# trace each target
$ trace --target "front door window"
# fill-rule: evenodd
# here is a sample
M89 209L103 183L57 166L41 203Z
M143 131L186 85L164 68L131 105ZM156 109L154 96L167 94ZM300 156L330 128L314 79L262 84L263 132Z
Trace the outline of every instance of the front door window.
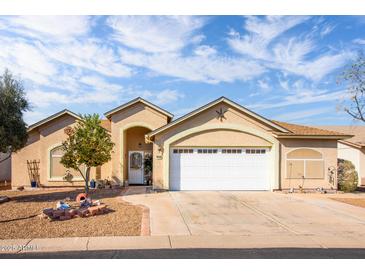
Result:
M138 152L135 152L130 154L130 168L133 169L140 169L142 166L142 154Z

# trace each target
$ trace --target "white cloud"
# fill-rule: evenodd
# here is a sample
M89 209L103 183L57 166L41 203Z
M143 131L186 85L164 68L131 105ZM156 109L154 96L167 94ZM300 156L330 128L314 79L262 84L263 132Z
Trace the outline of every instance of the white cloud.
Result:
M343 66L352 55L351 53L346 51L332 52L328 52L316 57L310 57L310 53L312 53L316 47L313 38L303 37L291 37L283 39L282 34L294 27L306 21L310 17L298 16L268 16L263 18L255 16L255 17L247 17L244 27L248 33L242 36L237 32L231 29L228 43L232 49L241 54L259 60L262 65L272 69L277 69L301 76L314 81L318 81L336 69ZM326 35L332 31L335 26L326 25L319 35Z
M216 54L217 53L216 49L207 45L200 45L202 46L198 46L194 51L195 54L199 56L211 56Z
M105 81L104 78L98 77L99 76L95 76L85 75L87 76L82 76L79 80L79 82L85 84L94 89L99 90L103 90L111 92L117 92L122 90L123 89L122 86L115 84L111 84Z
M323 37L331 33L335 28L335 26L333 25L328 24L324 26L320 32L320 36Z
M288 91L289 89L289 82L288 80L284 80L280 78L279 80L279 84L283 89Z
M318 56L314 60L309 60L306 58L308 54L312 52L315 47L313 41L309 39L305 39L301 41L295 38L291 38L288 42L277 44L273 50L274 56L271 61L267 65L270 67L305 77L314 81L320 81L322 78L338 68L343 66L352 55L350 52L341 52L334 54L328 53Z
M317 90L315 91L311 90L307 90L303 89L305 90L298 91L292 94L285 96L279 98L279 100L274 100L274 101L269 98L267 101L253 104L247 107L257 110L268 109L297 105L313 103L324 102L339 101L346 96L346 92L342 90L333 92L329 91L325 91Z
M221 82L232 82L236 80L249 80L261 74L265 71L263 67L251 61L240 58L236 59L232 58L217 56L212 56L208 58L200 56L193 56L183 57L177 54L166 54L162 53L154 54L150 54L138 53L127 50L120 50L121 58L126 64L143 67L147 68L162 75L171 76L190 81L197 81L215 84Z
M113 16L107 19L108 24L114 31L114 38L123 44L129 47L153 53L166 52L175 52L180 50L183 48L193 40L197 41L201 41L201 36L195 36L195 32L204 25L204 21L201 17L185 16Z
M231 37L228 40L229 45L238 53L247 55L254 58L261 59L266 59L271 58L267 48L271 42L284 33L295 26L302 23L308 19L308 17L302 16L267 16L263 19L255 16L248 16L243 27L249 33L242 36L234 30L230 32Z
M353 42L354 43L362 45L365 45L365 39L354 39Z
M5 37L0 37L0 68L2 72L6 67L11 69L12 73L16 74L20 74L21 77L39 84L45 84L49 83L51 77L57 74L58 70L57 66L45 57L44 55L34 44L28 43L22 40L13 39L9 39Z
M42 45L40 47L47 56L65 64L94 71L107 76L116 77L128 77L132 75L132 70L121 63L119 57L115 54L113 49L109 47L102 42L94 39L84 39L82 42L78 41L73 41L68 43L52 45L47 47Z
M0 23L6 26L7 30L28 36L33 37L59 39L68 39L73 37L87 34L89 32L91 25L90 17L86 16L5 16L7 17L2 17Z
M299 120L306 118L315 116L326 113L333 112L335 109L335 107L329 107L325 108L323 107L319 107L321 108L316 108L312 109L299 111L287 112L274 116L275 120L291 122Z
M259 87L263 90L269 90L270 88L270 86L267 80L265 80L261 79L257 81Z
M136 91L133 92L134 96L137 92L142 97L152 101L154 104L161 105L165 105L169 103L174 102L185 97L184 94L176 90L164 89L166 90L158 91L148 91L150 90L140 92Z

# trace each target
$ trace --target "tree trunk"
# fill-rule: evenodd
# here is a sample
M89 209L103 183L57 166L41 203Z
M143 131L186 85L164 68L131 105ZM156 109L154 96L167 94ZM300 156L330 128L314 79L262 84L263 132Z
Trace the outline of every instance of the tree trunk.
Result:
M85 192L88 196L89 189L89 185L90 173L90 167L87 167L86 171L85 182Z

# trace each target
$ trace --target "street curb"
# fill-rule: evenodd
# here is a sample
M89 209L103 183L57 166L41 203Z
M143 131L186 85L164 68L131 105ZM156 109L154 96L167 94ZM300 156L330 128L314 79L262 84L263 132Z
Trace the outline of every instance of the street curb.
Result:
M166 235L162 236L115 236L93 237L51 238L21 239L16 239L0 240L0 254L16 254L48 252L83 251L107 250L158 249L188 249L195 248L210 249L208 248L223 249L231 248L240 249L285 248L316 248L320 249L335 248L365 248L365 241L361 240L341 238L331 239L310 235L281 235L267 237L269 235L210 235Z

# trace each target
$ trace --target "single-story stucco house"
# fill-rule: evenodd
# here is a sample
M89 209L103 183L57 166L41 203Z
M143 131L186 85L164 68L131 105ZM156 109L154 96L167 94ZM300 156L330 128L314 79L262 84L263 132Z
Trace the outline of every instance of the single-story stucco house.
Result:
M335 171L337 163L337 141L348 139L351 135L333 131L269 120L224 97L221 97L173 121L173 114L141 98L137 98L105 113L106 119L102 121L102 126L108 130L115 145L111 161L91 170L91 177L97 179L109 179L119 184L146 184L146 175L143 166L145 157L152 157L153 163L151 182L154 188L172 190L276 190L302 187L306 189L337 189ZM75 124L80 117L69 110L64 110L28 127L29 139L26 147L12 155L12 187L30 186L30 178L35 176L40 185L48 187L58 186L83 185L82 179L76 172L70 171L73 177L66 180L65 176L66 170L59 162L62 155L61 144L66 137L64 129Z
M353 163L358 174L359 181L358 182L358 186L365 186L365 126L348 125L344 126L321 126L319 127L328 130L333 130L344 134L353 135L353 137L345 140L338 140L338 158L348 160Z

